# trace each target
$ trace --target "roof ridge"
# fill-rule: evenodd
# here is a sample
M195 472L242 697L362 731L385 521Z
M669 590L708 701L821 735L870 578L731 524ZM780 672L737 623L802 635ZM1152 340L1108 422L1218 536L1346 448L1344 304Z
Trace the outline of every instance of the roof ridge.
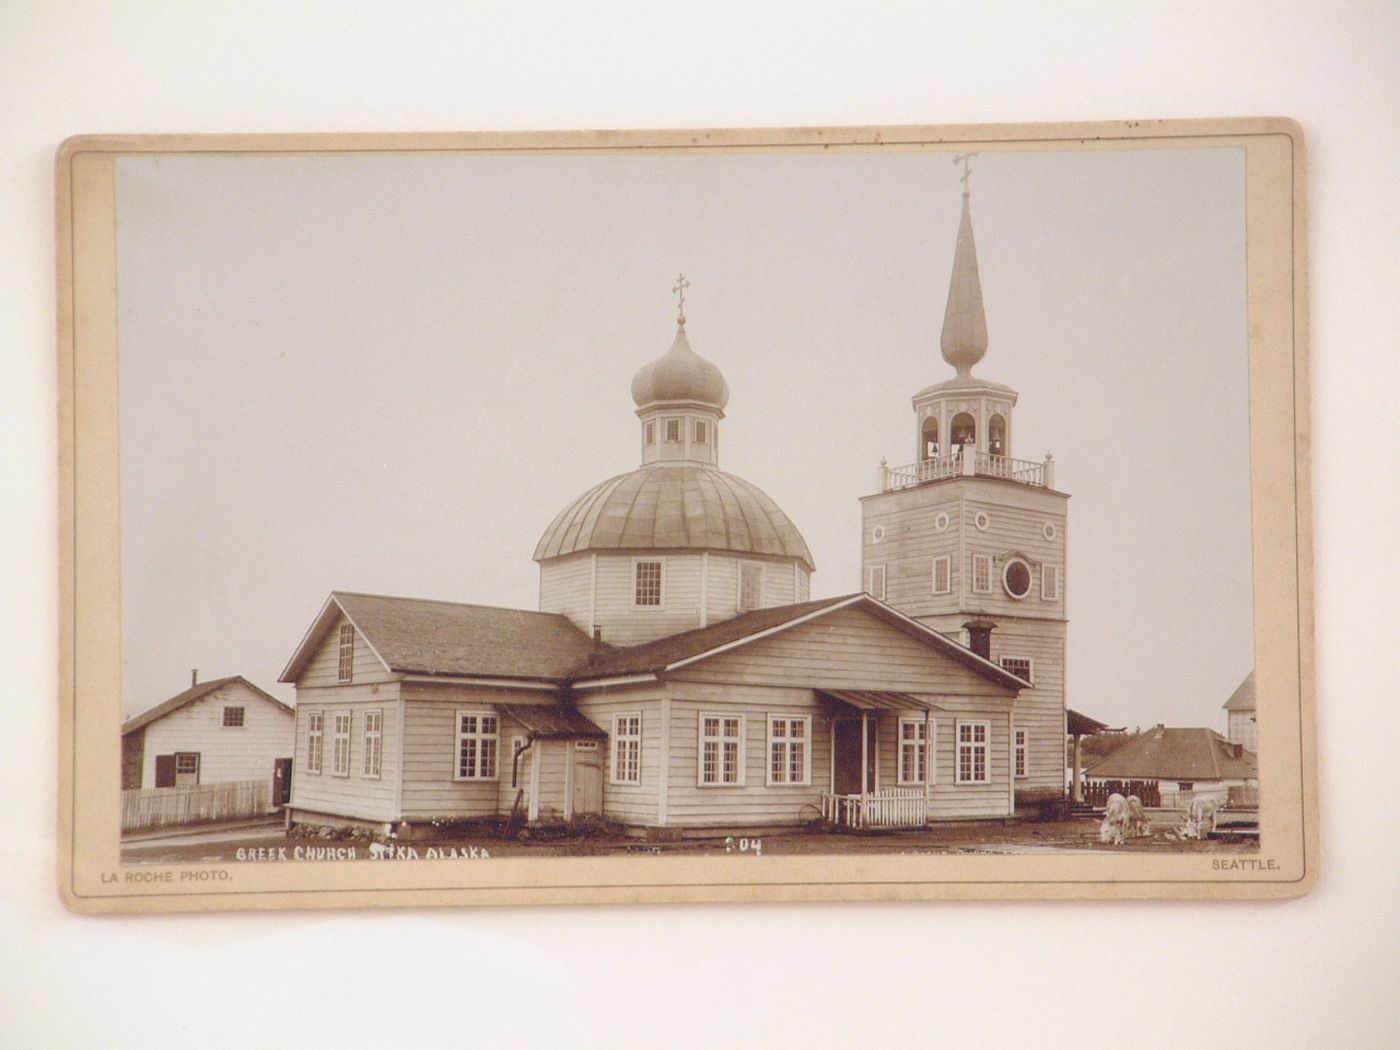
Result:
M447 599L421 598L402 595L392 595L364 592L333 590L331 595L342 597L355 597L422 604L430 604L447 605L465 608L486 609L522 613L534 616L569 619L561 613L549 613L536 610L522 609L515 607L456 601Z

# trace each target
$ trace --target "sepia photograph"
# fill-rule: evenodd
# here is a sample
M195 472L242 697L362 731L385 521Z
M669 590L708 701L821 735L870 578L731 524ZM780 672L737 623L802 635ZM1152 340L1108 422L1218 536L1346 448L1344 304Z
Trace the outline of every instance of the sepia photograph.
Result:
M705 886L914 886L1043 881L1042 858L1071 857L1064 887L1250 877L1277 893L1302 883L1304 687L1257 622L1260 571L1296 590L1306 557L1279 550L1261 567L1261 461L1294 456L1258 428L1279 413L1292 437L1295 408L1251 387L1251 370L1298 348L1250 346L1251 310L1292 311L1291 302L1260 304L1247 219L1280 174L1236 127L1085 143L1051 127L1042 135L772 133L570 138L458 148L191 148L177 143L84 154L99 159L111 291L112 487L119 501L116 691L90 722L111 801L103 879L116 894L157 894L174 879L216 892L271 892L280 884L371 892L425 876L440 890L550 884L572 888L674 885L676 871L706 871Z

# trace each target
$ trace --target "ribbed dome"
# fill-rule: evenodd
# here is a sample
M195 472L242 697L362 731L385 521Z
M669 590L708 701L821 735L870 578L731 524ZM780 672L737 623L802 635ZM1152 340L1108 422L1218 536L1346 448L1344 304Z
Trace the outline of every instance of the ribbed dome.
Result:
M790 557L800 560L810 572L815 568L811 553L796 527L769 496L745 480L710 467L651 465L600 483L576 499L555 518L539 542L532 558L538 561L589 550L705 550Z
M660 401L694 401L716 406L722 411L729 399L728 385L717 366L696 354L689 345L682 320L671 346L666 353L637 372L632 383L632 395L638 407Z

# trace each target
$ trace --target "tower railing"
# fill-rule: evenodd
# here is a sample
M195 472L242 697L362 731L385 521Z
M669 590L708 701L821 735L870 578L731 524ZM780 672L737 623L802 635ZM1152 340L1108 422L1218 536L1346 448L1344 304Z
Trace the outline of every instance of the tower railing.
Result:
M879 489L883 492L893 491L947 478L961 476L977 476L994 477L1038 487L1053 487L1053 457L1048 455L1044 461L1027 461L968 449L945 455L927 458L911 464L892 467L882 460L879 470Z

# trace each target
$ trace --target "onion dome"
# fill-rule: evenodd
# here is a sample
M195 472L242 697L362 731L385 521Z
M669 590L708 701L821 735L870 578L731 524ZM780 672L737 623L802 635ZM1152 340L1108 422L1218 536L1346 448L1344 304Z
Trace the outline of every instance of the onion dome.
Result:
M707 465L650 465L602 482L575 499L555 518L539 542L533 556L537 562L585 551L652 550L702 550L795 558L811 572L814 568L813 557L797 528L771 498L750 482Z
M639 408L657 402L697 402L723 410L729 399L728 385L717 366L696 354L690 346L685 331L685 320L681 316L673 343L666 353L637 372L632 382L631 393Z
M965 191L941 338L942 357L956 369L959 376L969 376L971 368L983 358L989 345L968 195Z

